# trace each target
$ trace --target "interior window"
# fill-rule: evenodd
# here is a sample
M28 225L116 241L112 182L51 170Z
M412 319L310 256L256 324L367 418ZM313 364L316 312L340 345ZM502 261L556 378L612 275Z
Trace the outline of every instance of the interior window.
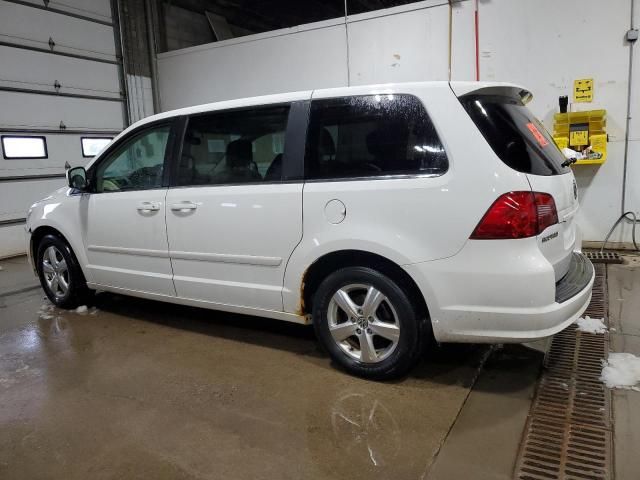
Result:
M366 177L396 174L443 174L448 168L447 157L433 125L420 101L412 95L385 94L379 95L356 96L313 101L307 139L305 162L306 178L317 179Z
M167 125L147 130L126 142L110 155L97 167L96 176L96 192L103 192L133 190L156 188L162 186L162 181L165 152L171 126Z
M190 118L184 139L181 157L178 167L177 184L181 186L216 184L230 184L280 181L282 177L282 161L284 150L284 139L289 106L276 106L210 113Z

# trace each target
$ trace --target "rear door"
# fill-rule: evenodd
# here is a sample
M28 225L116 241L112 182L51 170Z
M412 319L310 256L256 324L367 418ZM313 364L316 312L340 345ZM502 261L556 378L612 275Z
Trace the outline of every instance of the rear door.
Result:
M282 311L282 292L284 271L290 255L302 237L302 181L304 134L308 104L303 101L214 112L195 115L188 119L181 154L167 198L167 231L176 292L179 297L227 305ZM302 128L302 134L292 135L296 125Z
M578 209L577 186L571 168L562 163L566 160L543 125L525 105L524 100L530 98L530 94L518 88L497 87L477 90L459 97L461 102L485 138L499 158L510 167L525 174L533 191L551 194L555 200L559 223L549 227L538 236L538 244L541 251L554 267L556 281L563 277L568 270L573 250L580 247L577 243L577 230L575 222L575 216Z

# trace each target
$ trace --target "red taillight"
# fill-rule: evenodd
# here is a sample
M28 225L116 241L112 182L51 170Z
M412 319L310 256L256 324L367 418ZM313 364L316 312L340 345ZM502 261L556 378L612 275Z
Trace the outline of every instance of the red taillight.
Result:
M547 193L519 191L502 194L490 207L476 227L470 238L475 239L515 239L536 236L549 226L558 223L557 213L553 197Z

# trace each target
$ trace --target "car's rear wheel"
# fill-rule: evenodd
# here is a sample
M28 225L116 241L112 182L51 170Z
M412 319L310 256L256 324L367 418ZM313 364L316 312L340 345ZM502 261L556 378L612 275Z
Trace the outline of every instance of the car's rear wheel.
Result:
M46 235L40 241L37 252L37 268L41 285L50 301L57 306L63 308L74 308L84 303L89 299L91 292L87 287L85 280L76 258L68 244L60 238L54 235Z
M348 267L337 271L328 276L319 287L314 297L313 308L313 321L317 336L334 361L353 374L371 379L387 379L403 375L414 365L421 351L423 338L422 319L419 310L403 288L381 272L365 267Z

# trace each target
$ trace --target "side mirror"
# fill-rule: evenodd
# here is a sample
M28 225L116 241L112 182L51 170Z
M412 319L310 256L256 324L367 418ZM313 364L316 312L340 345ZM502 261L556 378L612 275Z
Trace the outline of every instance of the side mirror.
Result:
M75 167L67 170L66 173L66 177L68 186L81 191L86 189L87 185L86 171L84 167Z

